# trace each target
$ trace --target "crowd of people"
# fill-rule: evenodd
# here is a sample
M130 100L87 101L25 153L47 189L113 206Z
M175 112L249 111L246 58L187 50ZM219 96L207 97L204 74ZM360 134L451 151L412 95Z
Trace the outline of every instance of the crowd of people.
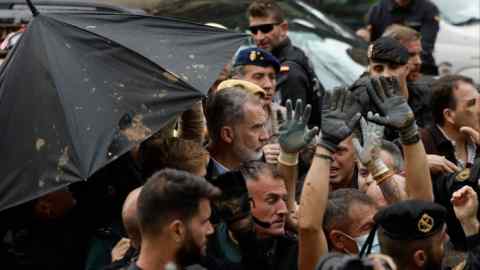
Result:
M449 75L426 82L422 79L422 51L434 48L419 32L397 21L377 27L374 14L387 11L376 6L370 14L371 41L367 52L368 66L364 74L351 86L329 90L323 88L304 52L292 44L288 36L288 24L275 0L255 0L247 10L251 34L257 46L241 49L212 86L207 97L168 125L98 172L86 182L77 183L2 212L0 258L5 269L124 269L132 270L217 269L313 270L321 269L480 269L480 225L478 217L480 162L477 158L480 141L480 94L471 78L458 75ZM424 1L387 0L399 6Z

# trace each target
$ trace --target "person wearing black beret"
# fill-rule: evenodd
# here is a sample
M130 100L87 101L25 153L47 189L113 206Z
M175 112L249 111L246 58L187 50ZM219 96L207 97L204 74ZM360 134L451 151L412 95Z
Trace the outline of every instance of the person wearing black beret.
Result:
M367 54L369 63L367 70L360 78L349 87L349 90L352 91L355 97L357 109L365 116L368 111L379 112L379 108L372 102L372 98L367 89L369 78L382 76L387 77L393 77L397 78L400 84L400 90L397 94L405 97L415 116L415 119L419 127L424 127L430 125L433 121L430 107L431 94L408 86L407 77L409 73L409 68L408 61L409 57L408 50L398 41L390 37L383 37L378 39L369 46ZM398 138L398 134L388 128L385 133L387 139L392 140Z
M445 251L444 243L448 238L446 231L446 223L447 211L443 206L431 202L416 200L409 200L394 204L380 211L375 215L374 220L378 229L378 237L382 253L392 257L399 269L450 269L441 266ZM455 214L467 238L468 258L454 269L480 269L480 236L479 232L480 224L477 217L478 203L477 193L470 186L466 186L453 193L451 200Z

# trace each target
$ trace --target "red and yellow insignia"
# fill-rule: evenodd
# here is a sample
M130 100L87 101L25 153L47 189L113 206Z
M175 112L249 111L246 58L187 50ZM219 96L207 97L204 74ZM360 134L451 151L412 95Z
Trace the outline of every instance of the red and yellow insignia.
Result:
M282 65L280 68L280 72L288 72L289 70L289 66L285 65Z

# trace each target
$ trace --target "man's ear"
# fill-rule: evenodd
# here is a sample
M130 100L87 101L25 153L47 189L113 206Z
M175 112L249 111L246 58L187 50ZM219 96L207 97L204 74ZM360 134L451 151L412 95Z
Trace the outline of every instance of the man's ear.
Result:
M186 234L186 229L185 224L181 221L177 219L175 219L169 224L168 228L170 235L172 235L174 241L179 244L183 242L185 238Z
M220 135L221 139L227 143L232 143L234 139L234 133L233 128L228 126L223 126L220 131Z
M418 250L414 252L413 257L414 262L417 267L421 269L425 264L427 260L427 256L425 252L422 250Z
M279 25L282 31L283 35L282 37L286 38L288 33L288 22L285 20Z
M328 233L328 237L330 241L330 242L335 250L343 250L345 247L344 243L346 239L345 235L336 230L333 230Z
M285 20L280 24L280 26L284 32L287 32L288 30L288 26L289 28L288 23L288 22L289 21Z
M454 117L454 113L451 109L447 108L443 110L443 115L445 122L448 122L453 125L454 123L455 125Z

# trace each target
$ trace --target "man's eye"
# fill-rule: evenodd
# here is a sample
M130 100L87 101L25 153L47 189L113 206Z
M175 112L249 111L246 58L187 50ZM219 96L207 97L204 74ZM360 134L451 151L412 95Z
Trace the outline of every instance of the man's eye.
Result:
M365 177L369 176L370 173L369 172L367 169L361 169L360 171L360 175L363 177Z
M472 100L468 100L466 105L468 106L466 107L474 106L476 103L476 99L470 99Z

